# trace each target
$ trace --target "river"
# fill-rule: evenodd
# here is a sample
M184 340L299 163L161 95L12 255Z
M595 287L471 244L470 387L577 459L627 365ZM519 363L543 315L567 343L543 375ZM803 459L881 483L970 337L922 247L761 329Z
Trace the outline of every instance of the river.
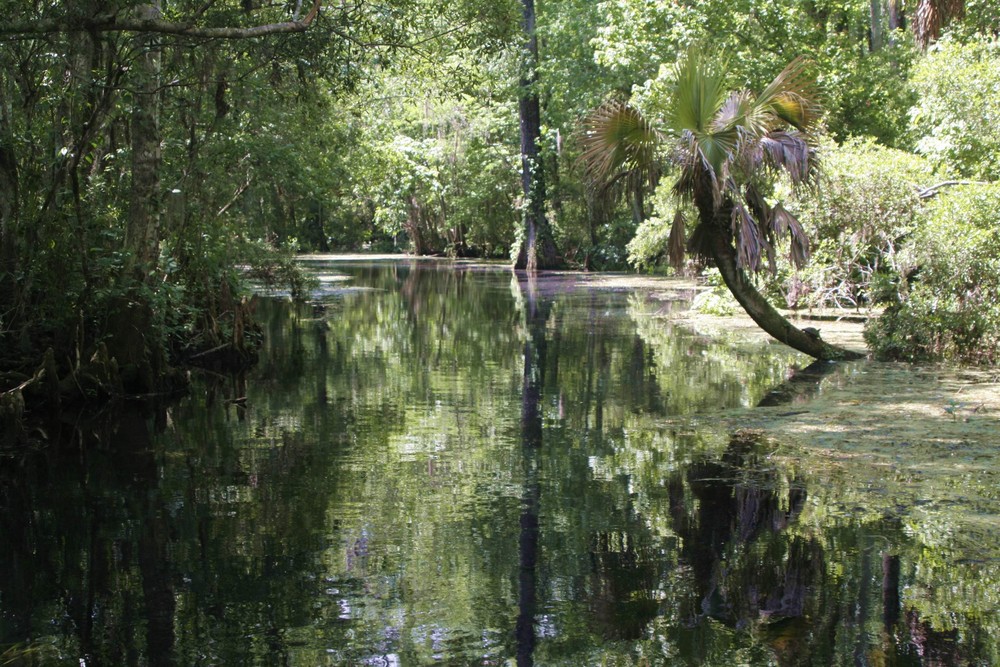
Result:
M754 415L807 419L812 401L874 368L869 362L806 368L808 360L778 345L731 341L675 327L660 316L684 305L683 294L658 298L583 274L550 274L529 282L503 266L438 260L328 260L307 263L319 281L311 303L297 306L280 297L261 298L257 313L265 334L259 365L241 377L197 374L190 395L172 405L66 418L45 430L49 446L3 452L0 476L0 656L42 665L1000 665L1000 530L995 445L979 463L956 467L924 484L902 462L873 466L872 452L837 457L819 449L791 448Z

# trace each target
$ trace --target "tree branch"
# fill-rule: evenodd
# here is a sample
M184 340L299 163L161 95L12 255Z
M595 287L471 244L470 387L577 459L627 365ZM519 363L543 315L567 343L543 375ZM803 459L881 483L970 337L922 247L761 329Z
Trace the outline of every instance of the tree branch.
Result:
M921 199L930 199L937 195L938 191L946 187L958 185L991 185L992 182L963 180L949 180L918 190L918 197Z
M253 180L252 175L248 175L246 180L236 191L231 198L217 213L217 217L221 217L239 198L250 186Z
M200 27L187 23L180 23L157 19L131 19L110 15L97 16L80 20L52 19L41 19L29 22L0 24L0 35L41 35L74 32L138 32L168 34L211 39L243 39L278 34L303 32L309 28L319 12L321 0L313 0L312 7L303 19L277 23L260 25L246 28L222 27Z

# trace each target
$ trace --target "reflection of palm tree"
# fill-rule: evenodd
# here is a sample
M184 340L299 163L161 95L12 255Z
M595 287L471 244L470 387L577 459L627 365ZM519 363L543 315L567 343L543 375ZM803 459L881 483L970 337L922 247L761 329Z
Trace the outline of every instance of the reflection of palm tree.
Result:
M642 637L649 622L656 617L660 604L652 592L657 589L658 564L663 556L649 552L654 550L643 546L641 518L629 507L624 511L631 525L631 530L600 531L593 536L591 546L590 604L593 626L606 640L637 640Z
M784 538L780 533L805 505L806 491L794 484L783 499L777 491L773 471L754 472L760 456L754 435L737 433L733 437L721 460L702 460L691 465L686 475L691 493L697 503L696 510L684 500L683 482L679 476L670 482L675 529L682 539L682 554L694 574L699 606L694 615L705 615L731 625L741 626L754 621L797 618L805 616L807 595L814 578L822 571L822 551L815 542L798 537Z
M662 127L656 127L634 107L617 101L607 102L592 113L586 123L583 160L592 181L602 190L625 174L648 173L661 158L660 146L669 144L669 159L680 172L673 191L681 199L694 203L699 222L686 249L715 261L728 288L753 320L775 339L819 359L845 359L858 355L825 343L819 336L797 329L775 310L755 288L745 271L775 270L774 247L776 238L788 234L791 239L791 259L800 266L808 259L808 240L797 219L780 205L770 206L763 196L765 183L776 172L785 173L795 183L807 183L815 177L815 152L810 141L818 110L803 59L796 59L757 96L747 91L730 92L725 86L725 68L705 58L695 49L675 67L675 84ZM673 265L681 266L685 252L683 216L678 211L667 245Z

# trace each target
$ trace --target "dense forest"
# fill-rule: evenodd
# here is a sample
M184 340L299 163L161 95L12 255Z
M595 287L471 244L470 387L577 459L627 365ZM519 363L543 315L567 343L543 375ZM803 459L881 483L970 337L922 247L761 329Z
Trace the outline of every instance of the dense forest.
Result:
M0 44L0 387L5 415L18 415L26 395L50 401L163 391L177 381L167 370L184 361L240 362L250 358L256 334L247 280L303 290L293 259L296 252L358 250L508 259L518 267L695 273L732 286L693 245L710 199L729 201L735 269L756 274L752 288L779 307L879 307L866 335L876 356L898 359L944 358L990 364L1000 360L1000 188L995 184L1000 166L1000 5L986 0L743 0L733 1L411 0L347 3L246 0L91 0L56 3L1 1ZM740 114L750 127L781 133L779 163L758 162L759 174L743 185L748 163L711 118L681 134L725 155L695 179L666 134L692 58L710 75L724 114ZM595 134L612 109L627 114L611 132L630 141L646 132L639 155L611 155L595 170ZM787 112L791 99L809 102L809 136ZM772 97L771 115L792 125L789 131L767 125L758 111ZM818 166L805 174L790 157L796 150ZM774 81L793 82L789 95L774 97ZM748 130L729 125L743 148ZM774 231L792 234L787 253ZM715 187L698 190L697 178L710 178Z

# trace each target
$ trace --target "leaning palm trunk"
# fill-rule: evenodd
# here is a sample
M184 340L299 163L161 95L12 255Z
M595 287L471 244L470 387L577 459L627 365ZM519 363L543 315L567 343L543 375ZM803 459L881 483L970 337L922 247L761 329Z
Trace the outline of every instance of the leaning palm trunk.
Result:
M861 354L832 345L822 340L818 334L801 330L792 324L772 306L756 288L743 269L739 267L733 246L722 230L716 230L711 236L711 255L727 287L744 310L759 327L775 339L801 352L820 360L845 360L862 358Z

